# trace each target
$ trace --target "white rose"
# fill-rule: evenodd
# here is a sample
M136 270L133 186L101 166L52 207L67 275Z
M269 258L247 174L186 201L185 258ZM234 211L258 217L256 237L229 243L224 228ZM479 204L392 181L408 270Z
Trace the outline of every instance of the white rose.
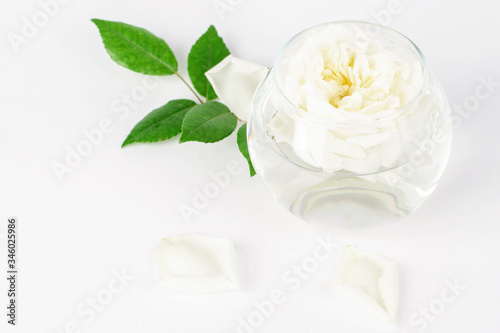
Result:
M289 45L273 69L278 86L285 98L273 101L278 111L267 127L276 141L290 145L297 157L314 167L329 171L343 170L360 174L377 172L381 167L388 168L395 165L402 156L405 149L409 151L415 147L408 147L409 136L419 134L425 125L434 106L434 101L424 96L417 104L403 111L399 110L410 103L421 91L424 80L424 71L420 61L401 48L390 48L368 37L361 29L345 26L332 25L320 27L308 32L307 38L299 39L295 44Z

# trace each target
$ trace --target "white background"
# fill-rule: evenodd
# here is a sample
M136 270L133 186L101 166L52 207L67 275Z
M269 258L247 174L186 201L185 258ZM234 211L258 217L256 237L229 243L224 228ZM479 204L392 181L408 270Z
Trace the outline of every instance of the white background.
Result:
M500 81L500 4L493 0L457 1L401 0L395 15L373 15L386 10L392 1L323 1L221 0L233 9L220 14L215 9L216 0L165 1L143 0L118 1L74 0L59 6L59 11L15 52L7 37L9 33L21 34L24 17L30 21L42 10L37 0L2 0L0 6L0 213L1 271L6 272L5 234L8 215L19 217L19 292L18 325L7 332L59 333L76 323L79 332L236 332L241 318L245 320L257 310L253 302L268 299L272 289L289 291L285 302L255 328L254 332L418 332L424 324L411 322L421 308L433 307L441 312L426 324L425 332L498 332L500 328L500 223L499 219L500 153L500 86L475 109L459 116L449 164L438 190L416 213L395 225L359 233L332 234L334 241L371 250L399 263L401 282L401 302L395 327L367 316L329 290L339 252L325 261L293 292L281 275L313 253L318 238L328 236L294 217L275 203L257 178L248 178L245 161L238 152L234 136L212 145L170 142L119 147L133 126L150 111L174 98L193 98L176 77L166 77L122 118L111 107L143 84L144 77L120 67L109 59L91 18L117 20L143 27L164 38L175 52L183 75L190 46L213 23L234 55L269 66L283 44L296 33L309 26L328 21L350 19L378 21L401 31L417 44L445 88L452 106L471 102L482 77ZM241 278L241 290L206 295L186 295L157 289L153 250L164 236L189 232L228 238L235 243ZM181 204L191 205L195 191L211 181L209 173L222 171L231 159L241 164L241 172L187 224L178 211ZM97 128L105 117L115 126L82 162L59 182L51 164L65 161L68 147L74 150L85 138L83 132ZM136 277L91 319L77 314L77 308L106 289L115 269ZM448 280L468 287L441 310L439 300ZM1 331L6 332L6 279L0 279Z

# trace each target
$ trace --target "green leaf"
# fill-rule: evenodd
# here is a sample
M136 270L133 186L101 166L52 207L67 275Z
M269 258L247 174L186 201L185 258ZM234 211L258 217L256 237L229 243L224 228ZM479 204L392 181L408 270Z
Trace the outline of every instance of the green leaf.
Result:
M239 129L237 133L237 143L240 151L247 161L249 166L250 176L253 177L256 173L255 171L249 154L247 140L247 123L244 123Z
M136 72L151 75L171 75L177 72L178 66L175 56L165 41L144 29L123 23L108 21L97 19L92 19L98 28L102 38L105 47L112 60L118 64L126 68Z
M169 139L181 133L183 119L187 112L197 104L193 101L184 99L179 99L177 100L173 100L161 107L152 111L139 122L132 130L122 145L122 147L135 142L156 142Z
M197 105L188 112L184 118L182 126L182 132L179 143L191 141L195 141L207 143L211 143L219 141L230 135L235 129L237 125L237 117L223 104L215 101L211 101L206 103Z
M215 28L212 24L208 29L196 42L193 46L188 56L188 73L194 87L197 91L199 93L207 99L207 101L217 98L217 96L212 86L205 76L205 72L212 68L230 54L230 53L222 39L217 33Z

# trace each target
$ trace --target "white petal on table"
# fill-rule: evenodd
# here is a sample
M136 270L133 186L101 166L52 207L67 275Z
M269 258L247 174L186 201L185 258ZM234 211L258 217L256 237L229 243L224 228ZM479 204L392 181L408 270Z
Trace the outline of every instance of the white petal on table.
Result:
M347 246L344 250L340 263L339 269L334 281L334 287L336 292L347 298L362 310L371 315L387 321L395 321L399 296L399 286L397 268L395 263L375 253L359 249L352 246Z
M185 234L164 238L157 248L155 256L159 274L159 279L160 285L164 286L171 290L183 292L196 293L209 293L238 288L235 258L235 254L232 242L226 239L203 236L192 234Z

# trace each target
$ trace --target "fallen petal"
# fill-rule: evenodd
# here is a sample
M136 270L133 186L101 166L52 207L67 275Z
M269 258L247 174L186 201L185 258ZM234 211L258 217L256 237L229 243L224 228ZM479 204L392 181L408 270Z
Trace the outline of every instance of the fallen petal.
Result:
M361 309L371 315L387 321L393 322L396 316L399 293L398 275L395 263L377 254L356 248L352 246L347 246L341 258L339 270L334 281L334 287L337 292L347 298Z
M238 288L235 259L235 254L232 242L226 239L203 236L192 234L186 234L164 238L157 248L155 258L159 273L159 283L171 290L193 293L209 293Z

